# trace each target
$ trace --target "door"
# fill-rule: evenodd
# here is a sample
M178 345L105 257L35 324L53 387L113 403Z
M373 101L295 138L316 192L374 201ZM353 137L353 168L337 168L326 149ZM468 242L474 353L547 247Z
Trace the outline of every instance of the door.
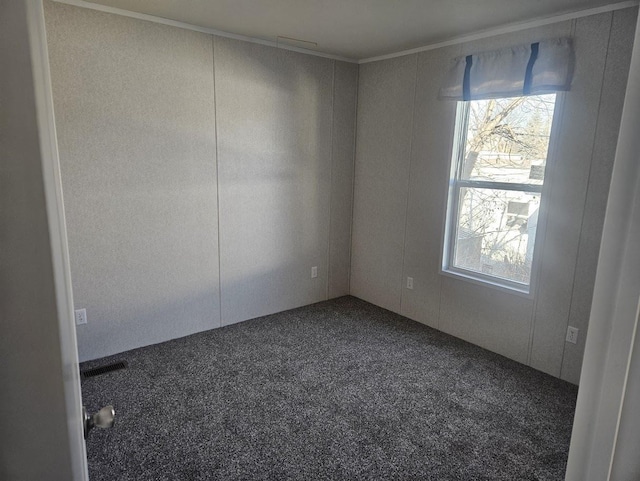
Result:
M74 481L88 480L86 449L84 438L85 421L83 413L80 385L78 353L73 310L73 301L70 268L57 143L56 136L44 17L43 0L27 0L27 19L29 32L38 125L40 140L46 203L49 228L60 337L60 347L63 370L63 386L66 408L71 466Z
M25 16L23 21L26 26L31 60L37 131L39 140L47 224L51 251L51 262L56 309L57 325L59 346L57 350L61 371L59 379L51 372L47 381L57 393L61 392L58 403L64 405L64 411L49 414L63 417L61 425L66 427L66 433L59 433L58 439L67 439L68 446L49 446L48 450L59 451L59 457L64 457L58 469L70 472L74 481L88 480L86 451L83 433L84 426L75 326L73 314L73 300L62 192L51 88L44 16L42 0L21 0L14 12ZM49 471L48 479L56 479L58 473ZM26 188L36 188L37 183L31 182ZM43 430L47 427L40 425L36 429ZM45 406L47 400L41 400Z

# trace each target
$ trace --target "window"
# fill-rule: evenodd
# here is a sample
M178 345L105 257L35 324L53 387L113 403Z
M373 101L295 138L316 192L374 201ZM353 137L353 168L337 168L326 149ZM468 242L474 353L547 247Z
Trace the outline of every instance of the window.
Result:
M443 267L443 271L528 293L530 289L539 209L545 177L546 165L556 94L528 96L458 102L458 106L449 197Z

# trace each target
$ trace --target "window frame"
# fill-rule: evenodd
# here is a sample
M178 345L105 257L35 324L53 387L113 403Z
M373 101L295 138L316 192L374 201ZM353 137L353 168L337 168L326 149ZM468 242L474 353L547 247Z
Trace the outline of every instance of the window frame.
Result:
M485 181L481 180L464 180L459 178L463 164L470 108L470 101L456 101L456 109L453 139L451 143L450 164L444 220L444 233L442 240L440 271L442 275L493 288L528 298L533 298L535 294L541 253L543 249L547 219L549 191L548 180L554 176L554 162L560 118L563 109L564 97L563 92L556 92L555 104L548 146L545 171L545 180L542 185ZM527 284L500 277L455 266L453 260L457 231L457 216L460 188L479 188L537 193L540 197L540 204L529 280Z

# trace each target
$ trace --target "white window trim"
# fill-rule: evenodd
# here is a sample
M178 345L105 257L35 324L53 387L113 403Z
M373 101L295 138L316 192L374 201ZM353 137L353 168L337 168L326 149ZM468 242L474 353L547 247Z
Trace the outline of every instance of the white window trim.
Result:
M453 217L457 204L456 169L463 167L458 158L462 151L459 147L466 138L466 122L462 123L462 117L467 116L469 111L468 104L459 100L456 104L456 110L453 141L450 142L450 165L447 192L447 200L443 217L444 221L439 273L444 276L487 287L530 299L535 298L541 254L543 252L548 217L550 190L550 183L545 181L542 186L535 186L541 197L531 270L530 281L528 285L450 265L455 239L453 233L456 229ZM555 176L555 161L559 137L559 126L564 108L565 92L557 92L547 155L545 174L545 179ZM503 183L481 181L483 185L490 186L494 185L502 189ZM507 190L527 190L519 188L524 184L510 184Z

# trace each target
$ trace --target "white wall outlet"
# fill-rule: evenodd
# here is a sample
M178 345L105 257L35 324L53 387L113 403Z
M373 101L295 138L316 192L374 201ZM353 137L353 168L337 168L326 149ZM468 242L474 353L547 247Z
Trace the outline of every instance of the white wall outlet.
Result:
M317 278L318 274L318 270L317 266L313 266L311 269L311 278Z
M84 309L79 309L75 310L75 319L76 325L87 324L87 316L86 309L82 308Z
M566 341L571 343L576 344L578 339L578 335L579 329L569 326L567 330L567 332Z
M413 289L413 278L411 277L407 277L407 285L406 283L407 289Z

